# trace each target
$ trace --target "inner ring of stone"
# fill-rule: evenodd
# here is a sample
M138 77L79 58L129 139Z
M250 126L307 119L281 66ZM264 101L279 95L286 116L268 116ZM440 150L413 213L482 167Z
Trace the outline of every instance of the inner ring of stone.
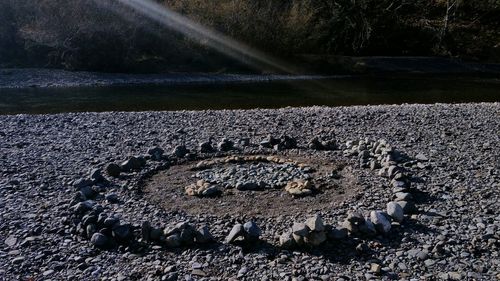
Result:
M174 166L153 176L145 185L143 189L146 197L152 202L169 211L181 211L192 215L205 214L221 216L228 215L243 215L272 217L284 215L291 215L306 214L312 211L330 210L356 195L360 189L350 167L346 167L344 163L336 162L326 159L295 156L234 155L191 162Z

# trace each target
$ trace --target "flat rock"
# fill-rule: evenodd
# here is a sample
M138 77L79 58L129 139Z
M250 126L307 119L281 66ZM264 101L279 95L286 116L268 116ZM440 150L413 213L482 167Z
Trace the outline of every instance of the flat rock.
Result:
M18 239L14 236L12 235L8 237L7 237L4 242L7 246L12 247L16 244L17 244Z
M299 223L295 222L292 227L292 233L299 236L303 236L303 237L307 235L308 234L310 230L308 226L304 223Z
M251 221L247 222L243 225L243 226L245 233L245 238L251 240L258 240L261 234L261 230L255 222Z
M385 234L389 232L391 228L391 224L390 222L384 214L383 212L379 211L371 211L370 216L371 221L375 226L376 230L380 233Z
M324 231L325 229L325 225L324 227L323 221L320 215L318 214L317 214L312 217L306 220L305 224L306 224L308 228L312 231Z
M389 202L387 205L387 213L394 221L401 222L404 220L404 213L403 209L398 203L394 202Z
M225 238L226 243L232 243L239 237L240 237L244 236L245 232L242 224L236 224L231 230L226 239Z
M109 245L109 238L103 234L99 233L94 233L92 237L91 238L91 243L96 247L102 249L107 248Z
M292 232L290 231L286 232L284 232L281 236L280 234L279 242L281 247L287 249L293 248L294 244L295 246L295 241L293 238Z

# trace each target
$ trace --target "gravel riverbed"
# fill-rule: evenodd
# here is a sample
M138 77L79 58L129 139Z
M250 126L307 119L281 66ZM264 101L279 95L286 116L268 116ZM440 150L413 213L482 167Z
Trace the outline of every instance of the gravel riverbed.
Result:
M75 113L52 115L0 115L0 280L329 280L500 280L500 171L500 103L484 103L480 104L456 104L292 108L275 110L204 111L121 113ZM213 140L214 144L225 138L238 144L240 139L257 145L270 134L276 136L287 135L296 138L300 156L345 161L349 172L357 176L359 188L353 189L355 193L327 208L324 201L319 208L312 197L288 200L292 211L283 211L283 215L228 215L212 214L210 208L201 206L196 213L169 210L148 196L128 189L133 183L125 177L104 193L114 193L119 198L104 208L135 227L147 220L153 225L166 225L186 221L197 227L207 225L217 242L209 245L167 249L157 245L150 245L140 251L132 251L120 246L110 250L97 249L87 240L72 230L72 212L68 207L75 194L74 180L89 175L91 168L101 168L112 162L119 163L131 156L146 154L149 148L159 146L168 153L180 144L193 151L203 142ZM391 196L390 187L373 171L361 167L357 158L346 157L341 149L334 151L312 151L305 149L312 138L323 135L334 136L338 144L361 139L385 140L408 157L426 162L412 170L412 186L419 192L417 213L406 217L404 223L393 227L390 233L369 238L355 238L315 248L288 250L276 247L280 235L296 221L302 221L315 214L320 214L326 224L339 225L351 210L365 211L384 209ZM250 247L223 243L224 239L236 223L244 223L251 219L262 229L262 241ZM294 202L300 202L301 211L294 211Z

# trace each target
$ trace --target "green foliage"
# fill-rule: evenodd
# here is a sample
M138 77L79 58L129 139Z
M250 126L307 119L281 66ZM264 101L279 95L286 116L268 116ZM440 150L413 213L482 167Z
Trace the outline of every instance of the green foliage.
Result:
M305 54L324 55L436 55L494 61L499 59L500 39L500 0L233 0L160 0L163 4L191 18L228 35L265 51L287 57ZM205 47L170 31L122 6L115 0L90 1L86 0L0 0L0 63L10 62L32 66L47 66L108 71L210 70L229 63Z

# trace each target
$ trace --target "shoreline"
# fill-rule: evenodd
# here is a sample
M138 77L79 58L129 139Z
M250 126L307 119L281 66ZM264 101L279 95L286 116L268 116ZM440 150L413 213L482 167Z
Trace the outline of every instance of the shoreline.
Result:
M98 87L154 85L203 85L241 83L254 83L286 81L355 78L432 78L449 77L487 79L500 80L500 63L482 63L464 62L452 59L435 57L353 57L333 56L326 57L316 56L302 56L303 64L316 66L310 70L305 66L304 71L312 74L249 74L181 72L177 73L136 74L124 73L108 73L85 71L71 71L59 69L39 68L0 68L0 89L47 88Z
M495 168L499 165L496 148L500 146L500 103L478 103L474 104L392 105L368 106L202 111L71 113L48 115L0 115L0 206L2 210L0 217L0 276L7 280L27 278L78 279L154 279L201 278L200 273L219 281L234 278L260 279L264 277L280 279L304 278L309 279L341 280L347 276L357 280L377 278L405 279L432 276L446 280L450 278L492 280L500 276L500 266L494 257L498 255L500 222L498 212L500 175ZM403 226L393 225L394 231L387 235L368 239L361 237L331 244L326 252L318 249L288 251L277 249L265 244L249 250L235 245L222 243L200 248L163 248L153 244L134 254L123 248L107 251L96 249L76 232L68 206L76 191L74 181L87 175L90 169L103 167L108 163L122 161L133 155L143 155L153 146L160 146L168 153L181 144L195 152L200 143L212 139L216 143L226 138L235 142L248 137L250 145L241 147L240 153L250 153L255 150L274 155L288 152L261 149L258 144L269 135L278 136L284 134L292 136L298 141L301 157L316 157L333 162L343 161L362 189L356 196L325 208L316 208L314 199L308 202L307 214L319 213L326 223L335 225L345 219L345 213L354 210L366 211L384 207L391 195L391 188L372 170L359 167L359 159L343 157L343 148L332 151L311 151L305 148L314 136L332 136L339 144L367 138L374 140L384 139L395 148L413 158L427 159L423 167L411 168L412 188L424 195L419 202L419 212L407 217ZM104 191L115 193L120 199L119 203L102 203L106 211L139 228L142 221L147 220L154 225L174 224L185 220L197 226L207 225L218 240L222 241L235 223L253 219L262 228L264 240L272 245L277 243L279 235L296 221L306 219L301 212L294 213L294 199L289 201L290 207L278 216L222 216L211 213L210 209L193 215L184 211L167 211L146 196L129 191L127 187L134 186L133 177L125 177Z
M155 74L133 74L111 73L88 72L82 71L70 71L55 69L32 69L0 69L0 89L9 89L40 88L44 89L57 88L92 87L136 86L173 85L205 85L244 83L260 83L285 81L316 80L347 77L343 75L285 75L271 74L267 75L247 74L219 74L197 73Z

